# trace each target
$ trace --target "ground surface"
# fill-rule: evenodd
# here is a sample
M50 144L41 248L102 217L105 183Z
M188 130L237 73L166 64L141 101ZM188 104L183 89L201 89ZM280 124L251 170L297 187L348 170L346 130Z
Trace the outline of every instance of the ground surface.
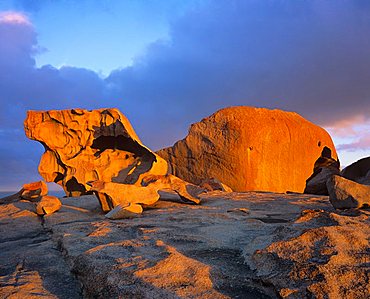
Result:
M112 221L105 218L94 196L63 199L63 207L59 212L43 218L36 216L31 203L21 202L0 206L0 298L40 298L167 298L276 298L280 297L301 298L368 298L370 267L370 232L369 211L335 211L326 197L291 194L257 193L222 193L214 192L203 196L200 206L161 201L149 208L138 218Z

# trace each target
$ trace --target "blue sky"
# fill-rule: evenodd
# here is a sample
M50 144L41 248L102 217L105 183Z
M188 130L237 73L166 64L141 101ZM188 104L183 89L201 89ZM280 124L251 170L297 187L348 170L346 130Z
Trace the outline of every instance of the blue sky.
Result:
M343 1L299 0L195 0L179 1L171 0L91 1L84 0L0 1L0 144L0 190L17 189L21 184L38 179L37 164L43 150L39 143L25 139L22 122L28 109L48 109L117 107L128 116L137 132L145 144L154 149L171 145L186 134L189 125L225 106L247 105L296 111L308 119L328 129L334 139L342 164L346 165L362 157L370 155L370 34L370 6L366 0Z

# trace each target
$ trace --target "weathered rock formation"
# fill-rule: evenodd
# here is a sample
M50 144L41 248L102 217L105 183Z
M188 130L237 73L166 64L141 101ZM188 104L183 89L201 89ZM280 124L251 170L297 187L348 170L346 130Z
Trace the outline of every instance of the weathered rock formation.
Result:
M28 111L27 117L24 124L27 137L41 142L45 148L45 152L42 157L39 166L39 171L42 177L48 182L55 182L63 187L68 196L77 196L87 193L90 188L86 182L93 181L113 182L124 184L140 184L143 176L150 174L163 175L167 173L167 162L143 145L133 129L127 118L116 109L102 109L90 111L79 109L51 111Z
M0 199L0 204L4 203L8 203L18 201L23 199L26 200L34 202L41 200L41 197L47 195L48 191L48 188L45 182L41 181L37 181L37 182L28 183L23 185L22 189L18 192L14 194Z
M369 298L370 252L369 248L370 212L366 210L334 210L327 197L302 194L279 194L259 192L237 193L210 192L202 195L202 205L186 205L160 200L138 218L111 221L104 216L95 197L91 195L74 198L61 198L63 205L58 212L42 219L35 214L30 201L23 201L0 205L0 297L11 298L28 298L31 294L36 297L68 299L73 298L184 298L202 299L235 298L326 298L330 299L347 298L360 299Z
M311 176L315 163L326 146L331 152L331 158L337 159L335 148L329 134L323 129L306 120L296 113L248 107L231 107L223 109L204 119L200 122L192 125L186 138L178 142L172 147L160 150L158 154L168 161L171 173L191 183L198 184L206 178L213 177L229 186L235 191L259 190L264 191L284 192L288 191L303 192L307 179Z
M370 207L370 186L360 184L342 177L336 175L327 180L327 189L328 187L330 201L335 208L340 209L360 208L365 207Z
M345 178L360 183L370 185L370 157L366 157L368 158L363 158L353 163L342 170L341 175Z
M119 205L124 209L127 208L131 211L133 210L140 211L140 208L133 208L139 205L152 205L159 200L160 196L159 191L168 189L174 191L186 202L199 204L201 200L196 196L204 190L194 185L188 183L172 175L167 175L163 176L157 175L148 175L142 180L141 185L132 185L109 182L95 181L91 183L91 189L98 197L103 211L107 212Z
M57 211L61 208L62 205L60 201L57 197L53 196L45 195L47 196L43 196L36 206L36 213L41 216L51 214Z
M340 175L340 168L339 161L332 158L331 155L331 150L326 147L323 150L321 155L315 163L313 173L310 178L307 179L305 188L304 193L322 195L328 195L328 192L326 184L327 180L334 175Z

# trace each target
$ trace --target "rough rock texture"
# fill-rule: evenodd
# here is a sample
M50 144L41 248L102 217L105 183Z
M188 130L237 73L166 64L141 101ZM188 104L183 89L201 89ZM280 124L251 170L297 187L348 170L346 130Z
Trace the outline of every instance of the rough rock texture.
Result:
M261 278L275 286L282 298L359 298L363 299L369 298L370 292L370 246L369 242L370 230L369 212L361 214L357 213L341 214L320 210L309 210L303 212L301 216L291 224L294 229L287 229L284 234L283 240L274 242L265 249L257 251L253 256L254 267L257 271L257 275Z
M60 209L62 204L58 198L54 196L43 196L36 206L36 213L41 216L54 213Z
M370 185L370 157L368 157L359 160L353 163L342 170L341 174L344 178L358 182L358 183Z
M233 191L230 187L225 184L214 178L208 178L210 179L206 179L201 182L200 187L201 187L208 191L215 191L217 190L225 192L233 192Z
M10 298L14 299L29 298L57 298L61 299L82 298L80 284L70 270L60 251L58 243L52 239L53 236L52 231L44 226L43 218L37 216L34 210L34 204L28 201L20 200L22 201L0 205L0 298Z
M327 187L329 191L330 201L336 209L342 209L359 208L366 207L370 207L370 186L360 184L350 180L344 178L340 176L335 175L327 181Z
M39 166L39 171L42 177L48 182L55 182L63 187L68 196L78 196L85 193L90 189L86 182L99 180L106 182L112 182L130 184L140 183L143 176L148 173L162 175L167 174L167 162L161 158L142 144L126 117L116 109L102 109L89 111L80 109L52 111L28 111L27 117L24 124L27 137L41 142L45 148L45 152L42 157Z
M42 219L20 205L32 205L26 201L0 205L0 294L11 294L15 298L20 298L31 289L50 298L79 298L79 283L81 283L84 298L93 298L275 298L286 297L297 298L346 298L365 299L369 293L370 253L369 210L340 211L333 208L327 197L297 194L251 193L223 193L218 191L201 195L202 205L183 205L178 203L159 201L138 218L111 221L104 217L97 199L92 195L75 198L63 198L61 211Z
M130 204L151 205L158 201L160 197L159 191L168 189L172 190L178 194L180 198L187 202L199 204L200 202L198 194L205 190L192 184L186 182L172 175L148 175L141 180L141 185L135 185L121 184L109 182L96 181L91 183L91 189L97 196L100 202L103 211L107 212L119 205L123 207L128 207Z
M172 174L197 185L206 178L213 177L229 186L235 191L243 191L254 190L280 192L292 191L297 192L304 192L306 180L311 176L314 165L324 149L328 148L331 157L337 159L335 148L329 134L323 129L306 120L296 113L248 107L231 107L223 109L204 119L200 122L192 125L186 138L178 142L172 147L160 150L158 154L168 161Z

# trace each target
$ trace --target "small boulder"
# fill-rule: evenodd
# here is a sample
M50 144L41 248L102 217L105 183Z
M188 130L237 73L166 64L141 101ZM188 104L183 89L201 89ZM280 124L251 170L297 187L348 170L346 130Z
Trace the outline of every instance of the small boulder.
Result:
M41 198L43 196L47 195L48 191L48 187L44 181L36 181L38 182L33 182L26 184L24 184L21 190L16 193L6 197L0 198L0 204L7 204L13 202L15 202L21 200L26 200L34 202L38 202Z
M41 216L48 214L51 214L57 211L61 208L62 205L60 201L57 197L53 196L43 196L36 206L36 213Z
M142 213L143 209L141 205L132 203L127 206L125 206L121 204L117 206L104 216L107 218L114 220L119 219L123 219L136 217Z
M326 184L327 180L333 176L334 175L339 175L340 173L339 169L331 167L323 167L318 169L316 173L308 179L306 183L306 187L304 191L304 193L309 194L324 195L328 195L328 190Z
M333 175L327 182L327 188L329 192L329 198L334 208L339 209L362 208L370 206L370 186L363 185L347 179L337 175Z
M40 200L40 198L48 194L48 188L45 182L43 181L39 181L35 182L32 182L28 184L23 185L20 196L23 199L31 201L36 201Z

